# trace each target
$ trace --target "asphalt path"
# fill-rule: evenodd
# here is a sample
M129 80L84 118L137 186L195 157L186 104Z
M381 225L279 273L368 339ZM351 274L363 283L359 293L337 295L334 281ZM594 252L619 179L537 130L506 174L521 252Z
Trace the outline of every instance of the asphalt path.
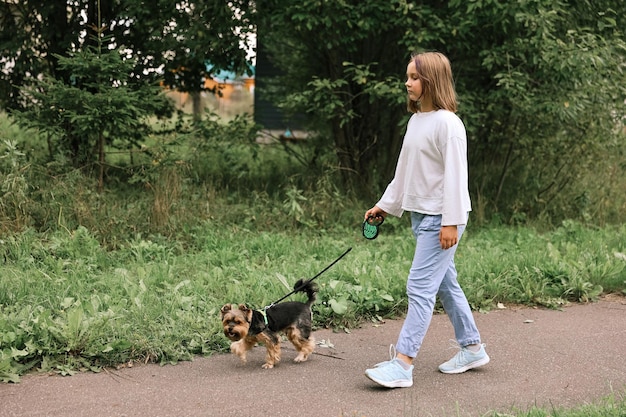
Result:
M389 344L395 343L402 321L392 320L381 324L367 323L349 333L324 329L313 332L319 346L308 361L300 364L293 363L296 353L291 345L283 342L283 359L274 369L263 370L264 347L256 347L250 352L248 364L243 364L232 354L221 354L172 365L140 365L119 369L108 369L98 373L82 373L69 377L35 374L25 375L19 384L0 384L0 416L51 416L133 416L167 417L194 416L437 416L480 416L528 410L535 406L549 409L595 403L612 394L626 396L626 300L621 297L610 297L594 303L571 305L558 310L509 306L474 316L492 361L488 365L462 374L448 375L438 372L437 366L457 353L449 345L454 331L445 315L435 315L415 365L413 388L383 389L365 377L364 370L378 362L388 359Z

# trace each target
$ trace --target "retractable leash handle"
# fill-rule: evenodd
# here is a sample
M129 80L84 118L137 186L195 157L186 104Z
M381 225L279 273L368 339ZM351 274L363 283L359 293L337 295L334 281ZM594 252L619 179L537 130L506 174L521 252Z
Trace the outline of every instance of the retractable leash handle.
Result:
M362 227L362 232L364 237L369 240L373 240L378 236L379 232L379 227L384 223L384 217L380 215L374 216L368 216L364 221Z
M337 263L353 249L350 247L341 255L330 264L317 274L313 277L308 280L304 281L300 286L278 300L271 304L265 307L264 310L266 310L272 307L276 304L282 301L293 294L303 289L311 282L320 276L329 269Z

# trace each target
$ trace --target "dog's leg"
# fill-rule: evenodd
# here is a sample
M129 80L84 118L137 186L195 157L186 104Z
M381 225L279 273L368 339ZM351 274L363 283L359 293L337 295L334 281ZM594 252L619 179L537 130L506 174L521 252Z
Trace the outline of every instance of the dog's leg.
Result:
M237 355L243 363L247 363L247 352L254 347L256 343L255 339L244 338L236 342L231 343L230 348L231 352Z
M271 369L281 360L280 340L277 336L273 334L269 335L265 333L262 333L257 336L259 342L265 345L266 349L266 355L265 362L262 366L263 369Z
M298 354L294 360L294 362L298 363L306 361L311 354L315 348L315 339L311 336L307 339L303 338L301 333L299 329L291 327L293 328L287 328L286 333L288 338L294 346L298 352Z

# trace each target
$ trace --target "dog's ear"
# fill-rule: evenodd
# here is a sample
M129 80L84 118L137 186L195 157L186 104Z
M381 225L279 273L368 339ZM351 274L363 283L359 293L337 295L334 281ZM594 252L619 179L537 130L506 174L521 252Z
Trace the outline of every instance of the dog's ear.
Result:
M221 315L222 319L224 318L225 314L226 314L232 309L232 305L230 304L225 304L221 309Z
M239 310L243 312L248 322L251 322L253 314L253 310L249 308L244 304L239 304Z

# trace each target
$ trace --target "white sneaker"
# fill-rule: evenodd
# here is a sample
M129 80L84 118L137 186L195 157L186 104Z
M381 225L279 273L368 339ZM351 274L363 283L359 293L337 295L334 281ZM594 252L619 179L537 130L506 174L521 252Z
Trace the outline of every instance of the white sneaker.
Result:
M452 358L439 366L439 370L443 373L450 374L454 374L466 372L468 370L488 364L490 359L485 350L485 344L481 344L479 352L472 352L467 347L461 348L459 352Z

